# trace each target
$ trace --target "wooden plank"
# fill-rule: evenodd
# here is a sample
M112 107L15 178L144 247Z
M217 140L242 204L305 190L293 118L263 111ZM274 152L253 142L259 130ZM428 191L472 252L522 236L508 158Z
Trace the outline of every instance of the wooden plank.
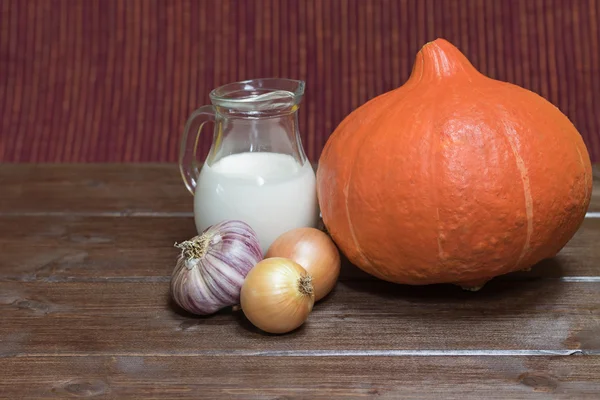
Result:
M160 277L167 279L171 272L178 254L173 244L191 237L196 234L193 218L163 217L136 217L120 218L65 216L0 216L0 280L44 281L50 282L86 280L107 278L134 281L146 281L150 277ZM600 246L600 218L588 218L576 235L556 258L542 262L530 272L509 275L498 279L529 279L535 277L600 277ZM347 263L343 267L341 279L371 279L368 275Z
M587 218L577 235L556 259L544 262L530 273L494 280L479 293L469 293L450 286L406 287L368 279L355 268L345 265L342 280L330 297L316 306L306 326L286 336L265 335L250 325L240 312L225 311L202 319L177 310L169 300L168 280L177 252L171 244L194 235L190 195L185 192L174 165L60 165L52 166L0 166L0 298L0 398L103 396L112 398L205 397L273 398L279 396L322 397L431 397L437 393L444 397L535 397L594 398L600 389L600 301L599 268L600 218ZM596 165L591 213L600 211L600 174ZM555 355L582 354L578 357L542 357L548 351Z
M478 293L468 292L449 286L410 287L395 285L380 281L352 281L339 283L332 294L317 305L304 326L291 334L277 336L263 334L246 321L242 312L225 311L209 317L194 317L178 309L170 302L168 282L148 283L38 283L0 282L0 356L82 354L177 354L182 355L206 352L225 354L231 351L253 352L313 350L382 350L399 349L422 350L520 349L596 351L600 349L600 285L592 283L571 283L554 280L534 280L521 282L495 281Z
M0 280L36 280L53 281L98 278L128 278L133 280L159 276L164 277L170 276L179 252L173 244L188 239L196 234L193 218L159 217L155 218L135 217L122 218L34 216L35 217L0 217L0 265Z
M0 166L0 186L2 190L0 197L0 213L121 213L125 215L136 214L150 215L154 213L182 213L186 216L193 211L192 198L182 183L177 166L173 164L5 164ZM589 212L600 212L600 165L593 166L594 187Z
M139 398L149 399L164 398L191 399L237 398L249 399L299 398L326 399L378 398L385 399L414 398L531 399L597 399L600 392L600 357L529 357L523 356L501 357L257 357L170 356L164 357L140 356L87 356L83 357L34 357L3 359L0 374L0 394L6 398L60 398L101 396L120 399Z
M193 198L184 186L179 174L177 166L173 164L5 164L0 167L0 186L2 190L0 197L0 213L120 213L124 215L139 213L151 214L156 212L171 213L191 213L193 209Z

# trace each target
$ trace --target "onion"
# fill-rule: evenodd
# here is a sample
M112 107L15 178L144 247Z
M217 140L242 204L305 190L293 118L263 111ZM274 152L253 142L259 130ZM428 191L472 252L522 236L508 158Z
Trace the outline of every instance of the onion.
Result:
M313 307L314 301L314 293L311 276L297 263L288 259L275 257L266 259L260 262L248 273L241 290L241 307L248 320L257 327L268 333L284 333L292 331L302 325L306 320Z
M248 225L241 221L229 220L209 227L202 234L182 243L174 245L182 250L176 266L172 272L171 285L171 294L176 303L184 309L192 313L202 315L211 314L225 307L238 304L242 284L247 274L262 258L262 252L259 240L254 230Z
M328 235L318 229L310 228L299 228L287 232L278 237L271 245L266 254L266 258L273 257L281 257L291 259L299 264L312 276L315 294L315 301L319 301L324 297L332 290L336 283L340 273L340 254L335 244Z

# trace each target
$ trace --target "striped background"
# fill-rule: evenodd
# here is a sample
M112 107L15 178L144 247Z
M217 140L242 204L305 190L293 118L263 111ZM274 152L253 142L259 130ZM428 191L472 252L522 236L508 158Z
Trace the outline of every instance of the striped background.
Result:
M459 47L481 71L492 77L516 83L545 96L570 117L584 137L593 159L600 162L600 0L315 0L293 1L265 0L182 1L132 0L0 0L0 162L53 162L176 161L180 134L186 118L193 109L208 102L209 89L236 80L277 75L307 80L307 93L300 117L304 146L312 161L317 159L326 139L343 117L366 100L402 84L409 74L414 57L421 45L437 37L445 37Z

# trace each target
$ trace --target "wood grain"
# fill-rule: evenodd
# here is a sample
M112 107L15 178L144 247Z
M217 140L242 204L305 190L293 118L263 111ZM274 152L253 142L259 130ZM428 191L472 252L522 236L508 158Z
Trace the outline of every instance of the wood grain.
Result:
M92 216L14 216L0 216L0 280L44 281L48 282L97 280L104 279L146 282L149 277L161 277L166 279L170 275L179 251L173 247L173 243L183 241L196 234L193 218L169 217L129 217L125 218ZM533 268L532 272L511 274L497 279L530 279L536 277L556 278L567 277L599 277L598 259L600 255L600 248L595 245L600 242L600 218L587 218L573 238L556 258L544 261ZM340 279L371 279L371 277L345 261Z
M292 334L276 336L264 334L246 322L242 312L225 311L209 317L194 317L178 309L170 302L168 282L138 283L97 282L49 283L0 282L0 313L2 320L0 327L0 357L34 355L103 354L146 355L227 354L233 351L240 355L268 354L273 351L291 352L305 350L333 351L354 350L468 350L475 349L580 350L600 353L600 284L533 280L520 282L496 281L478 293L467 292L450 286L408 287L377 281L361 281L341 282L330 296L316 305L306 324Z
M403 398L596 398L600 388L600 242L600 170L594 166L594 189L589 215L573 239L556 258L542 262L531 271L497 278L475 294L449 285L412 287L379 282L346 263L335 291L316 306L305 326L285 336L266 335L253 327L240 312L226 310L209 317L193 317L174 306L169 296L169 277L177 253L172 244L196 234L191 212L192 198L184 189L174 165L1 165L0 170L0 344L0 398L58 398L81 397L118 398Z
M193 208L193 198L182 183L177 166L173 164L7 164L0 166L0 185L2 192L0 199L0 212L13 214L26 213L98 213L128 215L132 213L191 213Z
M193 218L155 217L94 217L44 216L12 217L0 217L0 246L4 249L0 254L0 279L21 280L43 280L49 282L64 280L79 280L109 278L125 278L142 281L147 277L165 277L170 276L179 252L173 245L194 236L196 232Z
M193 210L193 198L185 188L181 180L177 166L173 164L5 164L0 167L0 185L2 192L0 199L0 214L62 213L79 214L97 214L119 216L162 214L185 217L189 217ZM594 187L589 212L600 212L600 165L594 165Z
M343 399L366 398L397 399L401 398L422 399L441 398L448 399L481 398L492 399L596 399L600 389L600 383L597 372L600 368L600 357L310 357L258 357L172 356L164 357L142 356L88 356L84 357L27 357L2 360L3 368L0 372L0 395L9 398L51 398L94 397L126 399L133 398L155 399L160 398L195 399L286 399L299 398L322 399L338 398Z

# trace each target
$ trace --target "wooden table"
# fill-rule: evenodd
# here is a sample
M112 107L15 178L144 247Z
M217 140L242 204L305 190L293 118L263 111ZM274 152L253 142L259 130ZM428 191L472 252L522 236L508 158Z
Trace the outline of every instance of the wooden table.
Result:
M240 312L225 312L203 319L180 312L169 302L169 278L178 252L172 244L195 235L191 196L186 192L174 165L1 165L0 170L0 393L1 399L94 397L115 398L335 398L373 397L382 398L600 398L600 169L595 168L596 184L588 216L577 234L557 258L541 263L529 273L520 273L495 279L475 294L451 286L411 287L394 285L372 279L347 265L333 294L317 306L306 324L296 332L281 336L264 335L250 325Z

